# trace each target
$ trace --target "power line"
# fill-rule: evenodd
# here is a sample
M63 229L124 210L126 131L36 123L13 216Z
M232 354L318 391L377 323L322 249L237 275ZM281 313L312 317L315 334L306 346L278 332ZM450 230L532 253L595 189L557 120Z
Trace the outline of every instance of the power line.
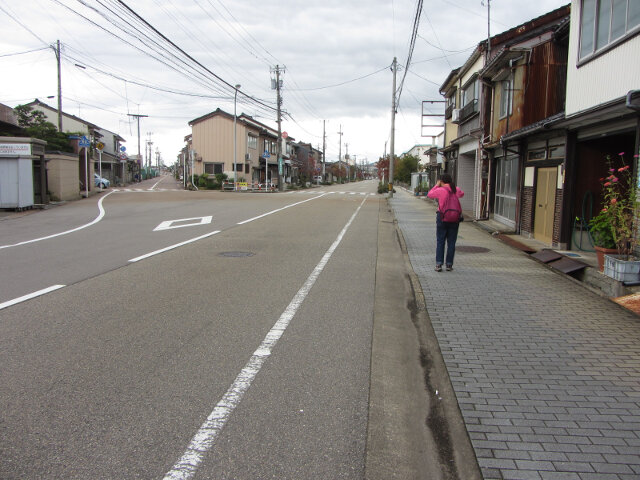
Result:
M47 50L51 47L41 47L41 48L29 50L27 51L12 53L5 54L1 54L0 57L6 57L22 55L35 52L46 50Z
M400 85L398 89L397 98L397 103L399 103L407 73L410 66L413 53L418 32L419 21L420 21L423 4L423 0L418 0L416 10L412 32L407 59L405 63L405 69Z
M335 84L319 87L304 89L298 89L293 91L314 91L332 88L334 88L358 81L369 77L386 70L390 66L386 66L373 72L354 79L349 80Z

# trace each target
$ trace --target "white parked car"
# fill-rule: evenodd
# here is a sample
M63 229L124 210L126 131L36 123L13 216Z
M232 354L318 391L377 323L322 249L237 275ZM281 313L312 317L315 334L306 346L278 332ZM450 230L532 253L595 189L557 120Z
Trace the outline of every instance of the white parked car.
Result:
M103 188L109 188L110 184L109 180L99 176L98 174L94 173L94 182L95 186Z

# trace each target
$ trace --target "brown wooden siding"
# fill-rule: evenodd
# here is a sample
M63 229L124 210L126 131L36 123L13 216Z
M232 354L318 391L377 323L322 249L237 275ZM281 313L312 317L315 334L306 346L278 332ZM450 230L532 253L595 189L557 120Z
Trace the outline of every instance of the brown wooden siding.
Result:
M526 106L524 114L524 125L529 125L563 111L564 107L566 79L567 55L567 48L553 42L548 42L532 50L525 95Z

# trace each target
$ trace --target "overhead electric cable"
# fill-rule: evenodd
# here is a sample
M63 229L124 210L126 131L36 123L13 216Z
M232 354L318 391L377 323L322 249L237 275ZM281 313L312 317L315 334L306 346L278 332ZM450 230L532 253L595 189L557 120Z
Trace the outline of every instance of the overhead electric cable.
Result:
M295 91L314 91L332 88L335 88L341 86L358 81L376 74L386 70L390 67L386 66L373 72L354 79L349 80L336 84L329 85L321 87L310 88L304 89L295 89Z

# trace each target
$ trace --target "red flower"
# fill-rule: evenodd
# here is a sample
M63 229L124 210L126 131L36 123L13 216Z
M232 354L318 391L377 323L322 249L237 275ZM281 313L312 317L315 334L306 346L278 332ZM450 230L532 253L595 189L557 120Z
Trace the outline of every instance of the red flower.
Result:
M604 183L604 186L606 187L611 186L611 182L608 182Z
M612 198L614 199L611 199L611 204L615 204L617 203L617 199L616 198Z

